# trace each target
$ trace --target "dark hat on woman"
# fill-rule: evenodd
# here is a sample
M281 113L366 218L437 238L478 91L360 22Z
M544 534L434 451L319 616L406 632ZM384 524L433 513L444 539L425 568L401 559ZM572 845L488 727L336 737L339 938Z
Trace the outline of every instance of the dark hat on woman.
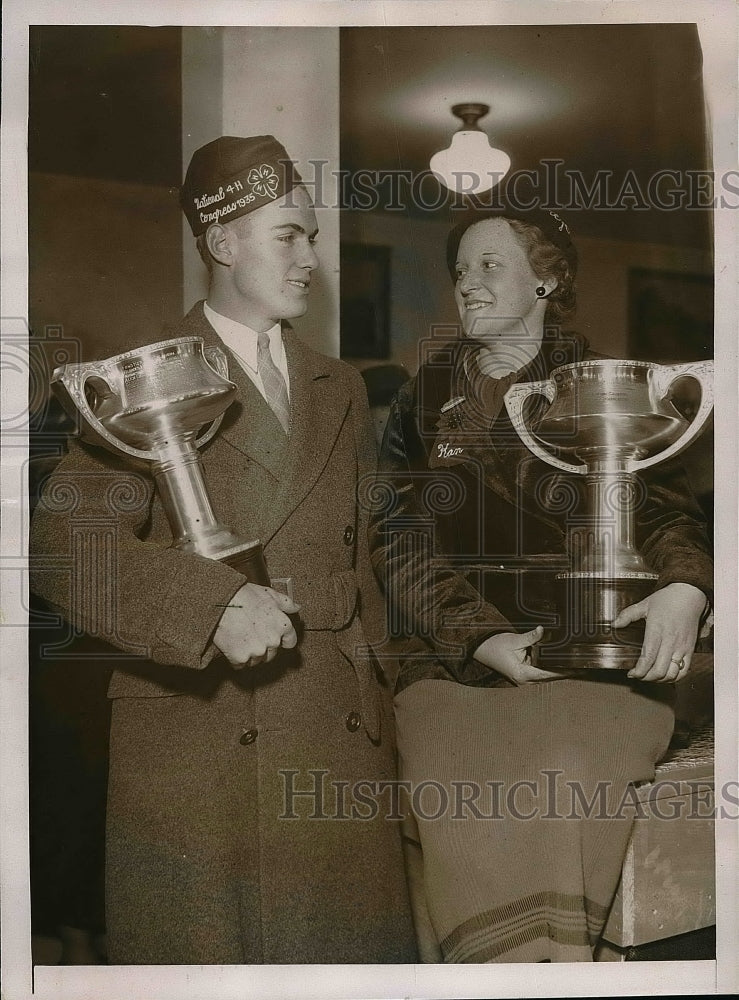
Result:
M539 208L524 211L505 204L492 208L467 210L448 235L446 252L447 264L452 280L456 282L456 264L459 245L464 234L471 226L479 222L498 218L516 220L537 227L547 241L562 251L574 273L577 266L577 250L572 240L570 228L558 212Z
M191 159L180 194L180 203L195 237L203 234L212 223L231 221L276 200L301 183L301 179L282 144L270 135L248 137L223 136L196 150Z

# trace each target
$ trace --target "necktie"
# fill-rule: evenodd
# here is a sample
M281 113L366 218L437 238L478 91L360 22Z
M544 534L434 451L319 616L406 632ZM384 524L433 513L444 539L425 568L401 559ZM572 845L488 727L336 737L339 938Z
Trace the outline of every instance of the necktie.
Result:
M258 335L257 354L258 371L264 388L267 402L281 424L287 436L290 431L290 408L287 387L284 377L273 361L270 349L270 341L268 332L263 332Z

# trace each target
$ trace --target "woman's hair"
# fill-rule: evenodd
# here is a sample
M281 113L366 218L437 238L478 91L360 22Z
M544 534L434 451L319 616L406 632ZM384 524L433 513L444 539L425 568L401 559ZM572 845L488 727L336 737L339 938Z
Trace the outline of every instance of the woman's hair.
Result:
M575 281L577 270L577 251L569 236L568 228L557 215L539 210L526 213L503 211L475 212L468 215L450 231L447 241L447 264L453 283L457 281L457 258L460 242L465 232L474 225L493 219L502 219L507 222L518 238L526 253L532 270L541 280L556 278L557 286L546 298L545 323L561 325L574 314L576 303Z

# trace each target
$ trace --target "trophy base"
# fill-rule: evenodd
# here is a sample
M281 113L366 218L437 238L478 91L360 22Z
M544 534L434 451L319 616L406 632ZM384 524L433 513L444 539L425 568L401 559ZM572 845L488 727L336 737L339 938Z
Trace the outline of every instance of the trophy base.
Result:
M199 531L197 537L182 535L173 543L173 547L185 552L194 553L228 565L245 576L248 582L269 587L271 584L261 543L257 540L245 542L229 530L221 525L214 523L204 530Z
M613 630L603 627L604 641L572 642L568 637L549 643L545 640L535 647L533 661L534 665L543 669L567 672L575 670L630 670L637 662L641 648L641 641L621 642L611 641ZM633 629L634 639L639 640L643 637L643 628ZM622 629L619 633L633 630Z
M222 562L245 576L248 582L267 587L272 585L267 569L262 546L260 542L256 541L233 551L217 556L218 561Z
M594 573L581 572L558 575L556 581L559 593L558 607L567 609L565 616L567 625L546 631L544 640L535 647L534 664L544 669L581 670L591 669L628 670L634 666L640 654L644 633L644 620L639 620L623 628L615 629L611 623L624 608L640 602L651 593L657 578L655 574L638 572L618 577L612 577Z

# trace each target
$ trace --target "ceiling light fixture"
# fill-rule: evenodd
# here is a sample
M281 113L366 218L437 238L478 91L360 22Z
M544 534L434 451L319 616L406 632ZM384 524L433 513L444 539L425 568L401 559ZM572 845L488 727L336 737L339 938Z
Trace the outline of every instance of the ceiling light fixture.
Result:
M511 163L509 156L503 151L490 146L487 134L477 125L477 121L489 113L489 106L482 103L470 102L452 106L452 113L463 121L461 129L454 134L450 147L434 154L430 161L430 169L448 189L463 194L479 194L492 189L500 182L509 170Z

